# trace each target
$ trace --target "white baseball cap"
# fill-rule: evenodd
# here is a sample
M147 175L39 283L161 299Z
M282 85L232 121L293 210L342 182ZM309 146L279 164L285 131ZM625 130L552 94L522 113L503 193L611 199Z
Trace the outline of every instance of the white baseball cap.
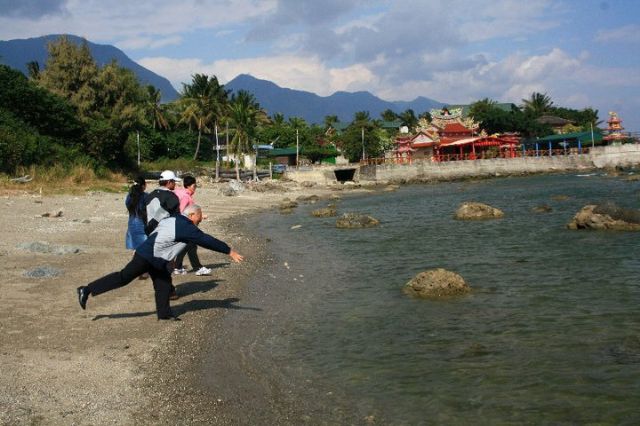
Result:
M182 179L178 178L173 171L169 170L166 170L162 172L160 176L160 180L166 181L170 181L172 180L178 182L182 181Z

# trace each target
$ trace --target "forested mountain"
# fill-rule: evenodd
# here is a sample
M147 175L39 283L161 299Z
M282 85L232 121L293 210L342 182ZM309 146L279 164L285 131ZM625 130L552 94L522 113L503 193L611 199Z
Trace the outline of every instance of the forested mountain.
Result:
M434 108L443 107L443 103L424 97L418 97L412 101L385 101L365 91L357 92L337 92L325 98L310 92L283 88L267 80L261 80L242 73L224 86L234 92L245 90L253 94L264 109L271 115L280 113L287 117L301 117L309 123L322 123L327 115L336 115L341 122L352 122L355 112L368 111L371 118L380 118L380 113L389 109L399 114L410 108L417 115ZM160 90L163 102L170 102L180 95L167 79L143 67L132 60L123 52L114 46L97 44L87 40L87 44L97 64L103 66L115 59L121 67L132 70L143 85L150 84ZM47 44L58 39L61 35L48 35L35 38L0 41L0 62L27 74L27 63L37 61L43 69L48 55ZM79 36L67 35L75 43L80 44L85 40Z
M110 45L95 44L87 40L88 46L97 64L101 67L115 59L120 66L129 69L134 72L142 85L150 84L160 90L163 102L168 102L176 99L179 95L168 80L143 67L132 60L123 52L115 47ZM18 39L6 41L0 41L0 64L5 64L26 74L28 62L37 61L42 70L48 57L47 44L58 39L61 35L48 35L40 37L27 39ZM69 40L81 45L85 39L68 34Z
M322 97L310 92L283 88L269 81L258 79L246 74L241 74L226 84L225 88L235 92L243 90L253 93L260 104L270 115L281 112L286 118L293 117L301 117L309 123L322 123L325 117L329 115L337 115L339 120L347 123L352 121L356 112L363 111L368 111L371 118L379 119L382 112L389 109L399 114L411 108L417 115L434 108L443 107L443 103L424 97L419 97L410 102L400 101L393 102L385 101L365 91L351 93L347 92L337 92L327 97Z

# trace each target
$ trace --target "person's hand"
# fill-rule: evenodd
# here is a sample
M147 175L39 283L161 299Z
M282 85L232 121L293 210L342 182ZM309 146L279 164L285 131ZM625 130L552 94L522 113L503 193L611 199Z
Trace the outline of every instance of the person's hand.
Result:
M229 255L232 259L234 262L239 263L243 261L244 260L244 256L232 249L229 254Z

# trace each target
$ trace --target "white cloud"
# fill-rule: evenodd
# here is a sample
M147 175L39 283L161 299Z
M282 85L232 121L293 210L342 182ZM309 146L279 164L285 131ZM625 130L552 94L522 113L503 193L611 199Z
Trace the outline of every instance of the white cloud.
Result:
M640 43L640 25L632 24L608 30L599 30L595 36L595 40L599 42L615 42L636 43Z
M0 18L0 39L24 38L47 34L68 33L82 36L94 42L109 42L147 37L162 38L200 29L222 29L268 12L274 7L274 1L256 0L185 0L178 2L171 0L164 0L125 2L113 0L70 0L66 2L64 14L40 16L37 20ZM37 27L37 34L33 33Z
M191 82L191 76L196 73L201 73L209 75L216 75L221 82L226 83L240 74L250 74L257 78L269 80L283 87L312 92L322 96L326 96L340 90L354 91L367 89L377 80L373 73L365 66L358 64L341 68L328 68L317 58L311 58L292 56L269 57L231 60L222 60L206 63L197 58L183 59L174 59L163 57L151 57L143 58L138 61L141 65L155 72L168 78L174 87L181 88L183 83Z
M135 37L127 39L117 43L117 47L118 47L124 50L128 49L135 50L144 48L155 49L173 45L178 45L184 40L180 35L161 38L145 37Z

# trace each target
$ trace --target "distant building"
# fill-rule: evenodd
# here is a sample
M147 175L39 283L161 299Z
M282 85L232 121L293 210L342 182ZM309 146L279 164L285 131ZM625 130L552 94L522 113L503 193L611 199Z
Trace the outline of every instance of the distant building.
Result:
M550 126L555 134L560 134L564 132L564 128L568 125L573 125L574 123L573 121L559 117L555 116L548 115L544 115L534 120L541 124L545 124Z

